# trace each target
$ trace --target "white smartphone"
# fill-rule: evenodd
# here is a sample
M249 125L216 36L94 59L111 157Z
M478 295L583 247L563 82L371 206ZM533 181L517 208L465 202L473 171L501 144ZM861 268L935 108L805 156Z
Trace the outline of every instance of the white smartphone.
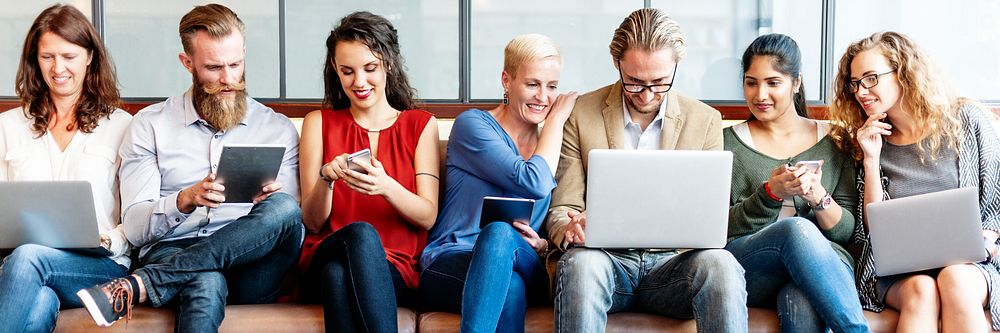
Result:
M360 173L367 174L367 171L361 166L356 163L359 161L363 161L369 164L371 163L371 153L370 149L366 148L351 154L347 157L347 161L348 169L353 170Z
M804 168L809 171L814 173L819 172L823 164L823 160L809 160L805 161L798 161L795 165L796 169Z

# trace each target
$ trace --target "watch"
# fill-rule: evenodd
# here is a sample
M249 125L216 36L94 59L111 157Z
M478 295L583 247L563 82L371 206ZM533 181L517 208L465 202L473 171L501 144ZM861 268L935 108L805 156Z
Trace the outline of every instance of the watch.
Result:
M811 203L807 203L813 210L818 211L823 210L829 207L833 202L832 196L831 196L830 192L826 191L828 192L821 198L819 202L815 204L815 205Z

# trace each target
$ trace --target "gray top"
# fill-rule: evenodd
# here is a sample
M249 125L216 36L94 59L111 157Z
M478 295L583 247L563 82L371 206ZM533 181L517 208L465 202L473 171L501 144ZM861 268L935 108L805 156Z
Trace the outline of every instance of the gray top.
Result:
M880 164L883 174L889 181L886 188L891 198L899 198L957 188L959 187L958 172L958 156L957 151L943 148L939 150L937 158L933 160L926 158L921 162L921 155L926 155L920 151L917 143L899 146L886 142L882 147Z

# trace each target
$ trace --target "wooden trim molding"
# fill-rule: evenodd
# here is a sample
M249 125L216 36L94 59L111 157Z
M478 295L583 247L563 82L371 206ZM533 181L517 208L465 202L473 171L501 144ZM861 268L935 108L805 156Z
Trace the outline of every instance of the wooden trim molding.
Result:
M497 104L487 103L471 103L467 104L457 103L428 103L422 105L422 108L432 113L437 117L443 119L452 119L465 110L476 108L484 110L494 108ZM309 112L320 108L320 103L290 102L269 102L263 103L278 112L292 118L302 118ZM749 118L750 112L744 104L712 104L710 105L720 111L724 120L743 120ZM141 109L159 101L129 101L123 103L122 108L133 114ZM809 109L810 116L815 119L827 119L828 105L811 105ZM0 112L21 106L17 100L7 99L0 99ZM1000 105L990 105L995 114L1000 115Z

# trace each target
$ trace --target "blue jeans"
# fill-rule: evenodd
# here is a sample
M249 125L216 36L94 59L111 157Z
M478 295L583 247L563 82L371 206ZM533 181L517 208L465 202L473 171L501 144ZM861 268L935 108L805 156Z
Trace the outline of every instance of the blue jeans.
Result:
M280 285L287 271L294 266L300 253L304 230L301 221L301 212L295 199L286 193L275 193L252 208L249 214L236 220L207 237L183 239L158 243L151 248L143 259L143 267L134 272L142 278L150 302L153 306L176 305L178 309L176 327L177 332L216 332L224 317L226 301L232 304L252 304L269 303L276 300Z
M18 247L5 259L0 267L0 332L51 332L54 328L59 307L74 308L82 306L75 294L78 290L127 275L129 269L106 257L89 256L33 244L27 244Z
M312 302L323 301L325 328L327 332L397 332L397 304L403 306L412 306L414 296L413 291L407 287L399 271L387 260L380 236L374 227L364 222L355 222L340 229L323 239L316 249L314 255L301 284L303 299Z
M543 261L512 226L505 222L496 222L488 225L479 235L472 252L454 251L444 253L422 272L420 289L425 303L425 310L458 312L462 314L460 327L461 332L523 332L527 304L541 303L546 299L548 278Z
M849 264L843 261L814 223L804 218L791 217L773 223L755 233L734 239L726 247L746 269L746 283L749 306L773 307L777 306L783 332L825 332L827 324L834 332L869 332L867 324L863 314Z
M604 332L608 313L634 310L696 321L698 332L746 332L748 328L744 271L730 253L722 249L696 250L684 252L654 252L642 250L624 250L572 248L559 261L556 282L555 311L555 332Z

